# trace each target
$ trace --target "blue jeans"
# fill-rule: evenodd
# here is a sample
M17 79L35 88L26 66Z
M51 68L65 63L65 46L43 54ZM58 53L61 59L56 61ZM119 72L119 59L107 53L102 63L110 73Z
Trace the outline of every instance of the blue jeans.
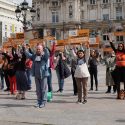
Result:
M1 82L1 89L4 89L4 78L3 74L0 74L1 79L0 84Z
M64 79L61 79L60 75L58 70L56 70L56 72L58 80L59 90L61 90L62 91L64 87Z
M51 68L48 69L49 73L49 76L47 78L48 90L48 92L52 92L52 75Z
M31 69L27 69L26 71L28 82L28 86L31 87L31 82L32 84L31 79Z
M47 102L47 77L44 77L43 79L35 77L36 90L37 100L39 105L44 104Z

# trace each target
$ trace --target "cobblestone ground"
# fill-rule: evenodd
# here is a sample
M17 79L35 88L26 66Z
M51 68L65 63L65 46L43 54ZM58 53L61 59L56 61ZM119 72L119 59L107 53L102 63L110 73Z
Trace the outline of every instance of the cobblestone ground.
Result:
M107 89L105 85L105 67L101 65L99 67L99 91L95 92L97 91L88 92L88 102L85 104L80 105L75 103L77 101L77 97L73 96L72 86L72 82L71 77L65 80L65 89L63 93L54 93L53 101L49 103L47 103L46 107L42 109L34 108L34 104L36 103L35 86L34 81L32 90L27 92L26 95L26 100L17 100L16 101L15 96L10 95L9 96L7 92L0 91L0 125L125 125L125 100L116 100L116 94L105 94L106 89ZM58 88L57 79L54 71L53 74L53 88L55 92ZM89 87L90 81L88 85L88 89L89 91Z

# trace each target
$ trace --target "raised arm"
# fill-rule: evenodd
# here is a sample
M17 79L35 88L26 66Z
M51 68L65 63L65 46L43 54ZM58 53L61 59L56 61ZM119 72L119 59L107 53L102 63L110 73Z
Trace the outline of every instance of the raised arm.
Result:
M85 56L86 62L88 62L90 55L90 51L89 42L87 42L85 46L86 46L85 51Z
M117 50L114 45L113 42L113 41L110 35L108 35L109 41L110 44L112 49L113 49L114 52L118 51Z

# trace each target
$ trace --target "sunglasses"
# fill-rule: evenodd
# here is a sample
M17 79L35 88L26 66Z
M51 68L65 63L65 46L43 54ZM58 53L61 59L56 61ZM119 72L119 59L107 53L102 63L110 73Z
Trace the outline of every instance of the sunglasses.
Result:
M122 46L117 46L120 47L124 47Z

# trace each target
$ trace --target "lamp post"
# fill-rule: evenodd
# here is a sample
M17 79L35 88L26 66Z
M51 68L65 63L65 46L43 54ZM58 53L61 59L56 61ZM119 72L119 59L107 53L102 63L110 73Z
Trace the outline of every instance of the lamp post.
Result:
M32 20L33 21L35 16L36 10L35 11L34 6L30 7L28 6L28 2L25 0L19 5L18 5L15 11L17 20L18 21L22 22L24 31L26 31L28 27L27 28L27 23L28 25L29 21L27 21L27 12L30 11Z
M63 39L64 41L64 37L65 25L66 23L63 21Z

